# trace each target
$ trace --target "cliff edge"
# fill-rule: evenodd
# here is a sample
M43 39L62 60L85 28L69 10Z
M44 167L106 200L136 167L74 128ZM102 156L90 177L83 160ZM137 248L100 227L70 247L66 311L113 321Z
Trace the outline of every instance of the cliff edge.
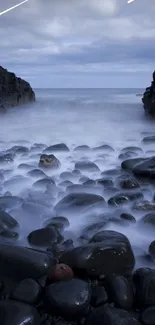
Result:
M29 103L35 101L35 94L31 87L29 83L22 79L17 77L14 73L10 72L9 72L1 66L0 67L0 111L6 110L8 108L17 106Z
M152 83L151 81L151 86L146 88L146 89L143 95L142 100L145 112L148 115L155 116L155 70L152 75L153 79Z

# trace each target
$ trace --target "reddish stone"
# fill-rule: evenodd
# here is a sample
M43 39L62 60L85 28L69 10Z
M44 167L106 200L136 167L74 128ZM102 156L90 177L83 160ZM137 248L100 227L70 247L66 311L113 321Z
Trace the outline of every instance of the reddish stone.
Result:
M49 280L54 282L57 281L65 280L66 279L70 279L74 276L73 271L68 265L64 264L60 263L62 264L57 264L53 267L51 272L48 278L49 278Z

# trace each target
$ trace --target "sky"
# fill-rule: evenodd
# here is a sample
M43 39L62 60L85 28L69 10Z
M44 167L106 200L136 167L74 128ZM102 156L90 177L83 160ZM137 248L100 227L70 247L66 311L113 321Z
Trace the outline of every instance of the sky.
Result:
M149 86L155 66L154 55L155 57L155 0L135 0L132 4L127 4L127 0L29 0L28 2L4 15L0 16L0 37L1 41L0 54L0 65L28 81L35 88L97 88L125 88L144 88ZM0 2L0 11L17 4L20 0L6 0Z

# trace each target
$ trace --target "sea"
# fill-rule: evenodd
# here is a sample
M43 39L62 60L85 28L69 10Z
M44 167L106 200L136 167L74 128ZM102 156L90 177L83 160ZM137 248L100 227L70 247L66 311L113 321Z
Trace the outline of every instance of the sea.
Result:
M154 121L145 116L141 100L141 95L145 89L35 89L36 99L36 103L16 108L12 108L5 114L1 116L0 135L0 151L3 151L15 145L26 145L30 148L35 143L42 143L48 146L59 143L65 143L71 151L67 154L56 154L61 163L60 171L57 171L56 178L64 171L72 171L76 161L87 159L97 164L101 172L111 169L120 168L122 162L118 159L121 149L130 146L137 146L143 149L145 156L149 156L148 151L155 149L153 144L146 148L142 143L142 139L149 134L155 133L155 128ZM136 246L142 249L146 252L151 241L155 239L154 233L135 225L124 227L114 223L110 225L108 229L119 231L125 234L129 239L133 247ZM114 149L113 153L106 156L92 151L85 153L74 152L74 147L82 145L87 145L92 148L103 144L108 144ZM32 230L41 227L41 220L35 217L30 219L24 219L14 213L21 225L21 228L25 236ZM74 216L70 218L70 230L75 236L81 232L84 227L91 221L80 218L75 219ZM28 185L31 187L33 180L28 184L23 182L7 186L5 190L10 191L14 195L24 196L26 190ZM8 174L8 178L19 175L18 165L22 162L27 163L33 162L34 157L29 158L23 156L17 159L13 167L13 174ZM152 199L154 192L154 186L150 187L145 199ZM88 175L91 179L100 175ZM137 216L138 220L142 218L142 214ZM60 198L57 198L57 203ZM39 153L37 159L39 160Z

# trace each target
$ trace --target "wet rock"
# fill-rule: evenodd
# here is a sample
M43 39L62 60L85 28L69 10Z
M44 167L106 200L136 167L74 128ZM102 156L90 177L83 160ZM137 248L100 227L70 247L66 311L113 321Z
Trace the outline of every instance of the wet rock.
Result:
M140 319L143 325L155 325L155 306L152 306L144 310L141 314L141 315Z
M77 169L73 169L72 174L76 176L81 176L81 172Z
M74 184L69 186L66 188L66 193L69 194L86 193L95 194L103 196L102 195L104 194L103 187L99 185L84 185L78 184Z
M1 300L0 303L0 316L1 324L4 325L30 325L28 324L35 325L41 325L41 320L39 314L36 309L35 307L30 306L30 305L19 302L8 300Z
M128 280L128 279L120 275L110 275L112 276L107 276L105 280L105 287L108 294L108 296L111 302L114 302L115 306L119 308L126 309L124 310L132 309L134 301L134 297L133 288L131 284Z
M60 162L53 154L49 155L45 154L43 154L40 156L39 167L46 168L58 169L60 166Z
M49 177L38 180L34 183L33 182L33 187L40 189L46 189L48 185L55 185L55 181L51 178L47 178Z
M105 188L111 186L113 186L113 181L111 179L107 179L103 177L101 178L96 180L96 183L105 187Z
M155 143L155 137L153 134L152 136L148 136L143 138L142 143L147 144L151 143Z
M119 184L121 188L126 189L132 189L139 188L140 186L138 182L135 178L131 177L122 177L122 180L121 178Z
M16 239L20 236L19 235L17 232L7 229L0 231L0 236L4 238L11 239Z
M29 164L23 163L19 165L18 168L19 169L26 171L28 171L32 170L35 166Z
M4 298L2 297L5 297L5 286L4 281L0 281L0 300Z
M144 269L144 271L141 271L141 268L139 273L138 269L136 272L140 274L136 275L134 275L134 279L136 287L136 300L139 307L140 305L140 308L146 308L150 306L155 305L155 270Z
M11 187L11 190L17 187L17 186L21 186L29 184L29 178L25 177L21 175L17 175L12 177L3 183L4 187L10 189Z
M121 219L128 222L136 223L136 221L135 217L130 214L126 213L122 213L120 216Z
M155 240L153 241L152 241L150 245L148 250L149 252L149 253L153 259L154 261L155 259Z
M17 106L29 103L31 102L31 103L35 101L35 94L31 87L29 83L22 79L17 77L14 73L8 71L1 66L0 69L0 106L1 106L6 109L10 107Z
M14 162L14 158L13 155L9 154L3 154L5 155L0 154L0 164L3 164L1 165L5 164L9 164Z
M60 174L60 178L63 180L65 180L74 181L78 179L78 177L74 174L71 172L64 172Z
M88 307L90 302L91 296L91 290L90 285L86 282L82 280L78 279L72 279L70 280L62 281L54 283L48 286L45 291L45 303L49 310L53 312L53 313L66 318L66 319L77 318L81 318L84 313Z
M132 209L134 210L141 211L145 211L143 212L147 211L151 211L153 210L154 212L155 208L155 203L151 202L147 200L140 200L142 201L138 201L134 203Z
M75 168L80 170L80 171L95 172L99 171L99 167L94 163L89 161L80 161L76 163L75 164Z
M91 179L87 176L81 176L79 180L79 183L82 184L85 182L90 180Z
M31 202L24 202L21 207L21 216L24 215L26 215L30 217L31 215L34 219L34 217L40 218L40 217L45 215L48 210L43 206L39 204L35 204Z
M135 158L131 159L128 159L124 161L123 161L121 165L122 169L132 171L135 165L139 163L144 162L148 159L146 158Z
M34 169L30 171L26 174L31 177L38 178L42 177L43 178L47 177L47 176L42 170L38 169Z
M72 239L68 239L64 241L63 244L65 248L65 250L73 249L74 248L74 244Z
M74 184L70 181L66 180L67 181L63 181L59 183L58 184L59 187L66 188L71 185L72 185Z
M121 150L121 153L125 153L129 151L131 152L135 152L139 154L142 154L143 152L144 151L140 148L135 146L128 146L130 147L126 147Z
M19 197L15 196L1 196L0 199L0 208L5 210L6 209L10 209L14 207L20 207L22 205L23 201L23 199Z
M105 177L105 175L108 176L113 176L111 177L116 176L118 176L123 174L122 169L118 168L112 168L114 169L109 169L102 172L101 175L101 176Z
M140 324L137 320L132 314L125 310L118 308L116 308L110 305L106 304L106 305L96 308L91 312L87 318L86 323L86 325L119 325L117 324L124 325L140 325Z
M34 280L30 278L22 280L16 287L15 287L11 293L11 297L10 295L11 300L14 300L26 303L26 304L33 305L37 304L40 298L41 292L41 286Z
M64 229L68 227L69 227L70 224L68 219L66 217L62 216L58 216L56 217L50 218L45 221L43 225L45 227L57 227L55 228L62 230L60 229Z
M14 228L18 226L18 222L8 213L2 210L0 210L0 232L5 229L5 230L9 228L10 229Z
M5 179L3 172L4 171L0 171L0 182L3 182Z
M136 152L130 151L126 151L128 152L122 153L118 156L118 159L123 160L125 160L133 157L137 157L138 153Z
M44 276L48 275L53 265L55 265L55 260L52 256L51 254L50 257L47 253L39 251L40 250L29 249L25 247L22 247L10 245L4 243L0 243L0 266L1 264L0 271L0 277L6 277L10 279L12 279L18 282L26 278L29 278L38 279Z
M72 279L74 275L72 270L68 265L62 264L56 264L52 269L50 275L49 274L48 278L50 282L54 282L59 281Z
M43 153L47 153L60 152L69 152L69 148L65 145L67 144L61 143L57 144L56 144L46 148L43 152Z
M90 225L86 226L83 230L80 236L80 240L81 238L83 241L83 239L88 241L89 240L102 228L107 224L107 223L106 219L105 221L100 221Z
M64 251L66 251L65 247L64 247L63 243L58 243L60 244L54 243L51 245L53 246L47 247L46 251L54 256L54 259L55 257L57 263L59 263L59 259L61 255Z
M135 262L134 256L129 242L127 238L123 235L117 232L104 230L94 236L91 240L89 244L77 247L63 254L60 259L60 262L68 265L79 274L80 273L88 275L90 277L96 277L108 275L114 273L118 274L125 275L129 274L132 270L134 266Z
M16 150L13 152L17 155L20 155L29 153L29 149L27 147L23 146L16 146Z
M155 157L151 157L153 158L149 158L144 161L138 163L133 167L132 171L134 174L135 175L141 177L145 177L154 179L155 177Z
M151 269L146 267L142 267L137 269L136 269L133 275L133 278L135 285L140 285L141 281L143 281L144 277L148 274L150 273Z
M83 152L88 151L92 150L91 149L89 146L85 145L80 145L82 146L78 146L73 150L78 152L79 151L85 151Z
M153 227L155 227L155 213L150 213L146 215L141 219L141 221L139 222L150 225Z
M96 181L92 179L89 179L83 182L84 187L85 186L96 185Z
M111 205L117 206L125 204L131 201L133 201L137 199L142 199L143 197L143 193L139 192L131 193L121 192L123 193L119 193L112 197L108 200L108 204Z
M47 247L52 245L54 243L60 242L62 239L61 235L55 227L46 227L48 228L43 228L35 230L30 233L27 238L29 243L32 245L43 247Z
M108 296L106 291L104 287L102 286L97 285L99 284L93 284L92 287L91 304L91 306L96 308L97 307L101 306L107 303L108 301Z
M30 151L33 152L37 152L38 153L45 149L47 146L45 144L41 143L34 143L32 147L31 145Z
M70 194L64 197L54 208L57 213L65 213L65 211L69 212L69 210L74 210L72 209L79 211L95 206L95 207L100 206L105 204L105 201L103 197L95 194L85 193L79 193L75 194Z
M103 144L103 145L96 147L93 148L94 151L99 151L110 152L114 152L115 150L110 146L106 144Z

